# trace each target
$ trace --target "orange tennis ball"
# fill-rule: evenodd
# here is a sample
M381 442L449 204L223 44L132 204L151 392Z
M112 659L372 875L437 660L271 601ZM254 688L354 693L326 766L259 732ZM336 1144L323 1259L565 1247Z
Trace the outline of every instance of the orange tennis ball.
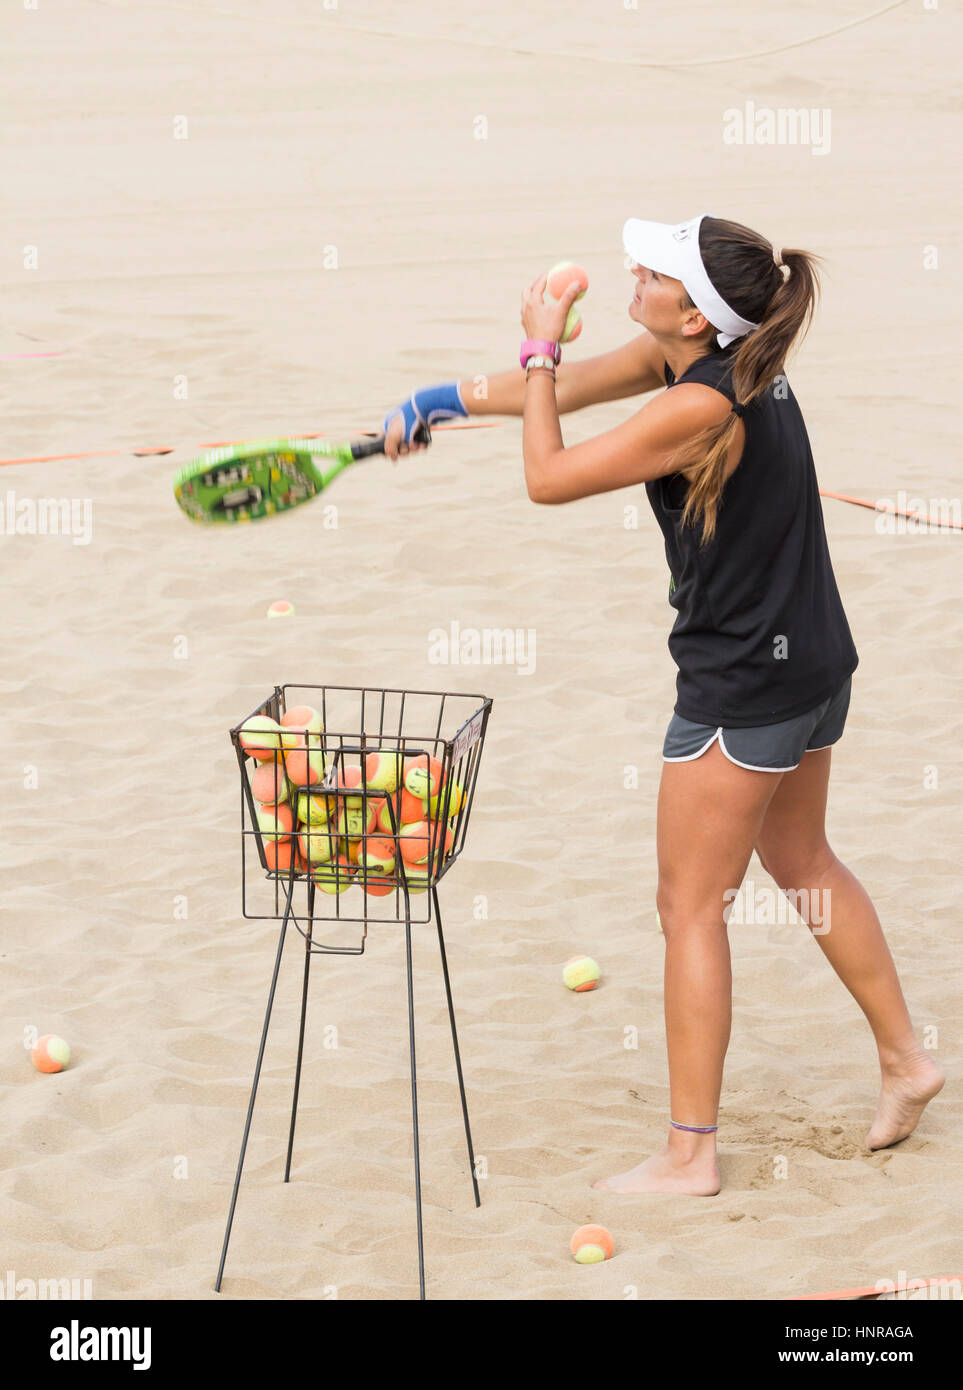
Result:
M581 1264L589 1264L602 1262L611 1258L614 1252L614 1241L610 1232L604 1226L590 1224L581 1227L573 1234L570 1245L571 1251L576 1261Z
M284 748L302 748L308 746L313 749L321 749L324 729L323 721L319 713L311 707L299 706L287 711L282 715L280 723L282 728L281 743Z
M581 288L569 310L560 341L564 344L575 340L582 331L582 320L576 305L578 300L582 298L588 289L588 275L582 267L571 262L560 262L548 272L547 291L551 298L556 301L560 300L573 281L578 281Z
M286 800L289 790L288 782L280 763L273 759L259 764L254 771L251 780L251 789L254 799L264 805L272 805Z
M398 839L398 843L401 856L406 865L420 864L427 860L429 849L429 827L425 820L402 826Z
M70 1058L70 1050L68 1045L59 1035L42 1035L31 1050L31 1059L35 1067L40 1071L46 1073L54 1073L59 1072L67 1066Z
M272 717L259 715L249 718L239 730L239 740L245 751L257 761L267 761L275 758L281 747L281 733L280 726Z
M293 861L296 872L302 872L304 867L300 854L295 843L290 839L280 841L266 838L263 845L265 862L269 871L287 873L290 869Z
M286 753L284 757L284 767L289 782L298 787L321 784L325 774L325 755L320 752L309 752L300 747Z
M575 301L582 298L588 289L589 283L587 272L580 266L570 261L557 262L549 271L546 286L549 295L556 301L560 300L572 282L578 280L580 289Z

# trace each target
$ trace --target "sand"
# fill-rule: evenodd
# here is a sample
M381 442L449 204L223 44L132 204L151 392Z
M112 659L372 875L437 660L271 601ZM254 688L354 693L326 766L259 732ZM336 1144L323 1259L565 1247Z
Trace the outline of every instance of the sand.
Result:
M467 845L440 892L483 1200L473 1208L435 933L414 933L428 1293L446 1299L768 1298L960 1271L958 867L961 735L959 533L880 535L872 511L825 503L833 559L861 658L847 733L834 757L830 837L877 902L916 1023L951 1076L917 1133L889 1153L862 1148L878 1086L872 1036L802 926L732 925L735 1015L721 1114L722 1194L712 1199L620 1198L589 1187L661 1145L668 1111L653 840L661 739L674 700L663 549L640 489L537 510L522 487L519 422L438 437L432 453L400 467L372 460L337 483L337 528L315 507L235 534L200 533L173 506L171 475L206 440L368 427L416 384L499 369L515 358L520 290L544 264L577 257L592 276L577 357L631 337L619 232L627 214L675 221L707 208L827 257L824 306L790 377L809 422L822 485L866 498L956 496L959 169L950 96L959 18L911 4L811 43L872 8L856 4L642 6L493 2L448 10L426 3L44 4L6 13L5 176L2 457L92 455L3 468L3 496L89 501L89 537L3 535L4 845L0 1180L3 1268L24 1279L87 1278L94 1298L217 1298L212 1291L278 928L241 918L236 767L226 730L284 681L482 691L495 700ZM417 1295L402 932L371 929L365 955L315 963L292 1183L282 1184L303 956L293 941L285 956L222 1298L400 1299ZM832 148L724 144L725 112L766 107L830 109ZM536 633L536 669L432 663L428 634L450 624ZM618 1255L603 1267L578 1268L567 1255L571 1230L590 1219L611 1227ZM61 1076L39 1076L20 1043L30 1028L67 1037L74 1060ZM585 951L602 963L602 987L576 996L560 984L561 963ZM585 438L625 417L627 402L566 419L566 440ZM778 49L768 56L686 68L674 62ZM295 601L294 619L265 620L275 598ZM173 446L170 456L135 459L137 446Z

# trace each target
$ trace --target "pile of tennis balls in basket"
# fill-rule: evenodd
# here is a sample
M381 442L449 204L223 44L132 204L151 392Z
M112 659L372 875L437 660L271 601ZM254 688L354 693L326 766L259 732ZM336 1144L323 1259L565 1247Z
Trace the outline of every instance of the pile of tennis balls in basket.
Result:
M411 755L398 751L373 751L353 765L341 759L326 782L331 755L323 749L324 724L321 715L310 706L298 706L286 711L278 722L266 715L252 716L238 730L239 743L249 757L250 789L257 808L257 826L269 871L308 874L323 892L339 895L357 881L370 896L385 896L400 887L403 875L410 893L425 893L453 847L457 818L464 806L464 790L451 776L443 786L443 763L426 753ZM331 795L334 788L359 792L355 795ZM447 803L448 819L442 822Z

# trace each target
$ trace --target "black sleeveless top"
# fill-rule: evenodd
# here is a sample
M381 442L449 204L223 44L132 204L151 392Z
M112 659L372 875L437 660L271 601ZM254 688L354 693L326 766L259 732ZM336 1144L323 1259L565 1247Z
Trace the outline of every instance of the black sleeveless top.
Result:
M671 577L669 601L678 613L669 638L669 650L678 668L676 713L692 721L716 726L747 727L777 723L808 711L835 693L859 662L832 570L812 454L802 414L784 376L746 408L744 420L746 439L741 461L724 485L714 539L700 551L701 525L682 527L681 520L688 484L681 474L666 475L646 484L647 494L663 534ZM734 348L714 352L692 364L677 381L666 363L666 385L697 383L711 386L733 401L731 374Z

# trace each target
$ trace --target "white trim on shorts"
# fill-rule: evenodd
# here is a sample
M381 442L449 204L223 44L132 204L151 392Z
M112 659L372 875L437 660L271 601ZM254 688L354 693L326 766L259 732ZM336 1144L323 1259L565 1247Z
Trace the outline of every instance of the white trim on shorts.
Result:
M703 755L722 733L722 727L720 726L704 746L695 753L684 757L667 757L663 755L663 762L678 763L695 760Z
M783 773L794 770L799 767L800 763L784 768L761 767L744 763L734 758L725 747L723 736L723 726L720 726L704 746L695 753L684 757L663 757L663 762L678 763L696 760L704 754L717 739L724 755L730 762L746 770L765 772ZM821 751L819 750L805 750L809 751Z
M728 751L725 746L722 736L722 728L718 732L719 744L722 751L726 758L732 763L747 770L751 770L763 772L783 773L798 769L799 763L783 768L762 767L746 764L734 758Z

